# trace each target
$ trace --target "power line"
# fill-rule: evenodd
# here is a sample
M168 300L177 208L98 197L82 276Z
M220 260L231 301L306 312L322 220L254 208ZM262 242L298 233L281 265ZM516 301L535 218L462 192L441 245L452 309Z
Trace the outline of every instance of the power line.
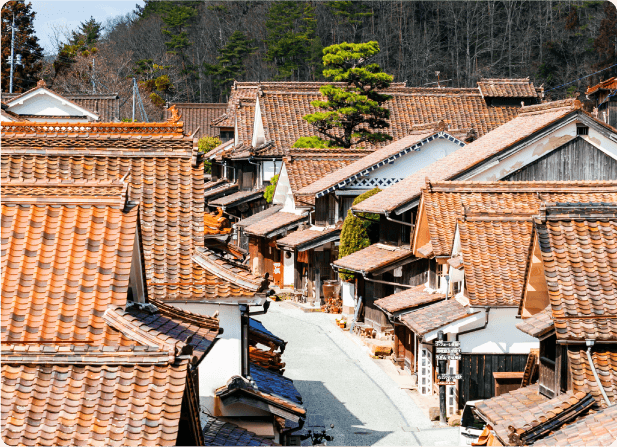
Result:
M575 80L559 86L549 89L544 93L554 90L571 84L578 81L589 77L614 67L617 66L617 64L614 64L604 69L600 70L588 75Z

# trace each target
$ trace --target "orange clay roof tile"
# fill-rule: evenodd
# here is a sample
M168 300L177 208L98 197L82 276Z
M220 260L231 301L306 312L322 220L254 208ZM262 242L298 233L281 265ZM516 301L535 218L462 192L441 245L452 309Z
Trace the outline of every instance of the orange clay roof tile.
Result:
M583 341L589 339L617 341L617 278L614 273L617 269L617 204L614 202L606 204L548 204L542 207L539 215L534 221L544 265L544 271L558 339Z
M139 204L139 215L146 273L150 296L158 298L198 298L205 295L203 272L185 253L191 253L196 246L203 246L203 217L204 195L203 167L193 165L197 148L194 140L182 135L182 123L133 123L103 124L89 123L85 126L66 125L75 131L75 136L54 136L48 132L65 125L48 126L41 123L31 123L25 126L2 129L1 179L3 183L7 181L101 181L115 180L126 175L129 200ZM149 133L150 139L136 139L135 134ZM18 137L10 129L19 129L22 135Z

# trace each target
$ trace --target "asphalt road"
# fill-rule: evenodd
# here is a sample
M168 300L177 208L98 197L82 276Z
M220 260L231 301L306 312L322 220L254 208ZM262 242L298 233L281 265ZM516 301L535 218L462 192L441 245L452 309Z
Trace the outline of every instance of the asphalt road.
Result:
M335 428L328 431L335 437L328 445L428 445L456 445L458 441L458 428L436 428L413 401L367 354L363 349L332 323L336 315L317 313L305 313L286 301L271 304L268 314L256 317L272 332L288 342L283 358L286 365L285 376L293 379L296 387L303 397L303 401L308 413L308 424L323 424L329 428L333 423ZM307 440L302 445L311 444Z

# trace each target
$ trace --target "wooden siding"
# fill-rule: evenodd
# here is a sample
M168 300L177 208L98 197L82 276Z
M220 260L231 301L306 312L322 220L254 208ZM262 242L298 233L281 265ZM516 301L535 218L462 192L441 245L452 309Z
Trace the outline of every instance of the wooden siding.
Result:
M549 153L530 164L507 176L502 180L517 181L533 181L598 180L613 180L617 178L617 160L610 157L586 141L581 138L577 138Z
M463 353L459 365L459 372L463 377L459 382L459 407L463 409L465 402L470 400L487 399L495 396L493 372L523 372L527 360L528 354L477 354Z
M315 200L315 221L316 225L321 226L326 226L328 217L328 209L329 197L330 196L326 195Z

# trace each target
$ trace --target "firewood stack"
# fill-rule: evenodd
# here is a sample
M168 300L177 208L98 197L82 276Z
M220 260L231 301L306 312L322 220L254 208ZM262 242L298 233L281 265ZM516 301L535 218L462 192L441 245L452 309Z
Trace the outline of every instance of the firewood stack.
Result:
M284 373L285 363L281 361L281 357L282 353L271 350L265 350L258 348L254 346L249 346L249 353L250 361L265 369L266 369L282 374Z

